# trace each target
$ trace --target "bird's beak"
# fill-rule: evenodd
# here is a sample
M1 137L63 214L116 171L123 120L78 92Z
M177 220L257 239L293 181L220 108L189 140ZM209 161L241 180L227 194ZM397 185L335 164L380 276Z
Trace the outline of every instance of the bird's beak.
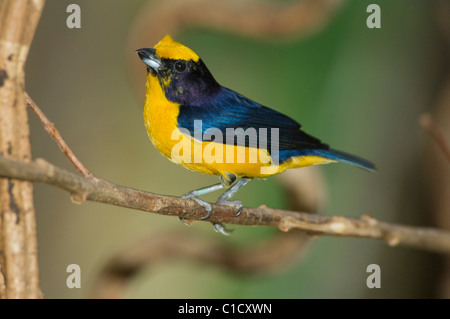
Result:
M160 59L158 58L156 54L156 50L152 48L141 48L143 49L136 50L141 60L150 68L157 72L162 63Z

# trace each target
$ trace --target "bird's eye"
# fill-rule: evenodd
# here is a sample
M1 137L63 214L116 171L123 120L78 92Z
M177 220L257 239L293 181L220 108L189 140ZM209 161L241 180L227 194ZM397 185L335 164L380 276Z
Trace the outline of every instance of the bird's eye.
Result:
M175 70L181 73L182 71L183 73L186 69L186 63L183 61L177 61L175 64Z

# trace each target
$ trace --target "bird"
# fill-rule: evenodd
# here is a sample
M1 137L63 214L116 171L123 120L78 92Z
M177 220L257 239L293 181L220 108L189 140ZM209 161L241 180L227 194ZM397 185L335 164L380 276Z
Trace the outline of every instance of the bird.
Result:
M372 172L376 170L375 165L369 161L354 155L333 149L319 139L304 132L298 122L279 112L256 102L238 93L219 84L215 79L201 58L191 49L174 39L168 34L152 48L143 48L135 51L147 68L144 110L144 121L149 138L159 152L173 162L193 171L220 177L220 183L194 190L181 197L194 200L206 209L206 213L201 219L206 220L212 215L212 205L199 197L215 191L225 190L215 204L231 206L237 210L234 216L239 216L243 207L242 201L229 200L244 186L255 178L264 178L281 173L288 169L335 162L343 162ZM222 224L213 223L214 230L225 235L229 234Z

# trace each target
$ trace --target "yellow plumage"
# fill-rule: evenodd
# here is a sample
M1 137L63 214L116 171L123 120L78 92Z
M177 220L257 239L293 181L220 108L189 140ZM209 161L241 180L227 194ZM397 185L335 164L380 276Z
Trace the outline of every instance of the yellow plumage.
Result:
M180 43L173 40L170 35L166 35L159 43L154 46L154 48L159 58L178 59L187 60L192 60L196 63L199 59L199 57L194 51Z

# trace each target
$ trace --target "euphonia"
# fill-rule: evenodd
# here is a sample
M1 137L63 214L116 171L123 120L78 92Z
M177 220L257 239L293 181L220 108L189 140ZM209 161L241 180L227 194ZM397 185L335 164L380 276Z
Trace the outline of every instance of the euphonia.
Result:
M211 205L198 197L221 189L228 188L219 198L216 204L234 206L237 212L235 216L240 214L243 206L241 202L228 200L253 178L263 178L283 172L287 169L334 162L344 162L371 171L375 170L374 164L361 158L339 151L330 149L328 145L302 131L299 123L285 115L251 100L236 92L220 85L215 79L202 60L194 51L182 44L173 40L170 35L166 35L161 41L152 48L143 48L136 51L147 67L147 79L144 112L145 125L151 141L158 150L172 161L190 170L218 176L221 182L217 184L189 192L182 198L190 198L196 201L206 209L207 213L202 219L210 218L212 211ZM222 225L214 224L215 230L226 234Z

